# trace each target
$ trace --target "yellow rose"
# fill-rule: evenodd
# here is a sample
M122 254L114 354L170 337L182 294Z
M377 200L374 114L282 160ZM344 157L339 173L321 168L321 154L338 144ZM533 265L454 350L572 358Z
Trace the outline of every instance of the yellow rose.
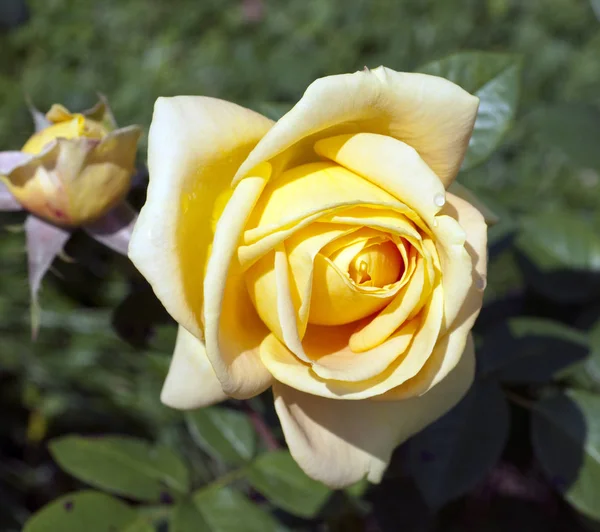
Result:
M313 83L292 110L275 123L258 114L228 102L204 97L161 98L157 101L149 138L150 191L131 240L130 256L180 326L172 364L162 395L163 402L182 409L203 406L231 397L245 399L273 387L276 408L291 453L308 475L336 488L364 478L379 482L394 448L450 409L464 394L474 378L474 352L470 332L481 306L486 270L486 223L477 208L447 191L462 163L477 112L479 100L445 79L419 74L400 73L382 68L323 78Z
M101 100L95 107L82 113L72 113L62 106L55 104L45 116L34 110L37 125L41 127L25 144L19 152L3 152L0 168L0 178L17 202L28 211L54 224L64 227L76 227L98 220L124 199L129 189L134 166L138 140L141 131L138 125L117 129L105 102Z

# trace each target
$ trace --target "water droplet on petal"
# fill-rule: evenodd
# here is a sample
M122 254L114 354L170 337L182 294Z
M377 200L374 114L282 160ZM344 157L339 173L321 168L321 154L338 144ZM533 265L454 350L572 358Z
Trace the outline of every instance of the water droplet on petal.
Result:
M439 224L437 219L434 218L433 222L432 226L433 224L433 227L438 227Z
M444 206L446 202L445 195L440 193L434 196L434 203L437 207L441 207L440 208Z

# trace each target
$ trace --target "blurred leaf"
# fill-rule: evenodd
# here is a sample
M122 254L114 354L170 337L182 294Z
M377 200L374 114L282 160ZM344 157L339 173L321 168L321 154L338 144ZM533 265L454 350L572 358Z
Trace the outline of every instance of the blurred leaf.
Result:
M283 450L264 454L260 456L253 462L248 471L247 478L254 488L275 505L295 515L307 518L315 517L331 493L331 490L322 484L310 478L301 470L288 451Z
M466 396L447 414L411 439L408 444L408 466L424 498L432 508L438 508L447 502L464 494L480 482L499 459L506 443L509 429L509 411L507 401L497 381L489 379L480 379L475 382Z
M461 170L467 170L485 161L497 148L510 128L515 117L518 103L520 87L521 61L514 55L483 52L462 52L428 64L418 70L422 72L446 78L457 84L480 99L479 109L474 129Z
M186 499L178 503L173 510L169 524L169 532L210 532L213 530L205 520L203 516L191 500Z
M210 488L197 491L192 497L196 507L200 509L206 520L215 532L269 532L282 531L286 529L280 524L266 511L260 508L257 504L250 501L242 494L230 488Z
M189 431L196 443L211 456L219 459L229 465L243 465L253 457L256 449L256 435L250 421L246 415L240 412L223 407L209 407L187 412L185 415Z
M578 166L600 170L600 150L598 150L598 139L600 139L600 111L597 107L582 103L563 103L541 108L532 113L531 118L535 131L535 135L544 145L557 150L565 155Z
M83 491L64 496L48 504L31 517L24 527L22 532L109 532L152 532L155 530L148 521L138 515L136 511L121 501L106 494L92 491Z
M588 338L590 351L589 356L582 362L573 367L560 374L573 386L586 389L593 392L600 393L600 322L598 320L589 333Z
M29 17L29 11L25 0L3 0L0 3L0 29L16 27L26 22Z
M478 354L478 370L482 376L493 375L502 382L518 384L529 383L539 383L549 381L561 370L586 358L589 350L586 335L561 323L546 319L529 317L517 317L504 322L496 327L484 337L483 345Z
M199 489L191 499L187 499L181 502L176 506L172 516L170 532L205 532L281 532L285 530L270 514L251 502L242 494L230 488L215 488Z
M261 102L257 107L257 111L272 120L277 121L284 115L292 108L292 104L277 102Z
M113 436L109 437L87 438L76 436L67 436L51 441L50 450L53 457L64 470L79 479L94 486L122 495L146 501L158 501L164 493L172 490L179 493L186 493L189 488L189 476L187 468L180 458L169 449L163 446L154 447L144 441L128 437Z
M569 390L565 393L544 398L534 406L532 424L532 440L536 455L549 479L556 489L562 492L567 500L581 512L595 519L600 519L600 508L598 496L600 489L600 396L588 392L576 390Z
M522 227L515 244L521 253L521 267L530 285L545 296L557 301L571 303L593 299L600 289L600 236L591 224L586 222L576 213L555 210L525 217L522 222Z
M348 487L344 489L345 493L349 496L353 498L361 498L365 493L369 487L370 484L367 479L362 479Z
M600 0L590 0L594 12L598 20L600 21Z

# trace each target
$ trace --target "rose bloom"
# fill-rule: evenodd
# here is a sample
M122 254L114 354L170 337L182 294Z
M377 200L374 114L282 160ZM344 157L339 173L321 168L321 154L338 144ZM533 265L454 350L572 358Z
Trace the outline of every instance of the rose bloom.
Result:
M149 137L150 188L130 245L129 255L180 327L172 363L162 394L163 403L179 408L196 408L229 398L246 399L272 387L276 407L291 454L308 475L336 488L364 478L378 483L395 447L449 410L464 395L473 380L475 360L470 332L481 306L486 270L486 224L478 209L448 191L461 165L475 121L479 100L444 78L399 72L383 68L322 78L311 84L299 102L276 123L236 104L206 97L184 96L157 100Z
M101 99L95 107L81 113L72 113L60 104L54 104L45 116L34 109L38 130L18 152L0 152L0 180L21 207L44 220L61 227L79 227L100 219L123 200L129 191L141 129L134 125L118 129L106 102Z

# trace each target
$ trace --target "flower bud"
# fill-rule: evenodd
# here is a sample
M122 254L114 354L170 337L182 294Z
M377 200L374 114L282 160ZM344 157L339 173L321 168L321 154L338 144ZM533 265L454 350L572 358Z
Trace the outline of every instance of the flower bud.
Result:
M37 111L36 123L44 125L22 147L21 152L26 155L22 162L0 176L14 197L25 209L42 218L60 226L75 227L95 221L124 199L129 189L134 166L138 140L141 132L137 125L118 129L105 101L101 100L94 108L80 113L71 113L65 107L55 104L44 117Z

